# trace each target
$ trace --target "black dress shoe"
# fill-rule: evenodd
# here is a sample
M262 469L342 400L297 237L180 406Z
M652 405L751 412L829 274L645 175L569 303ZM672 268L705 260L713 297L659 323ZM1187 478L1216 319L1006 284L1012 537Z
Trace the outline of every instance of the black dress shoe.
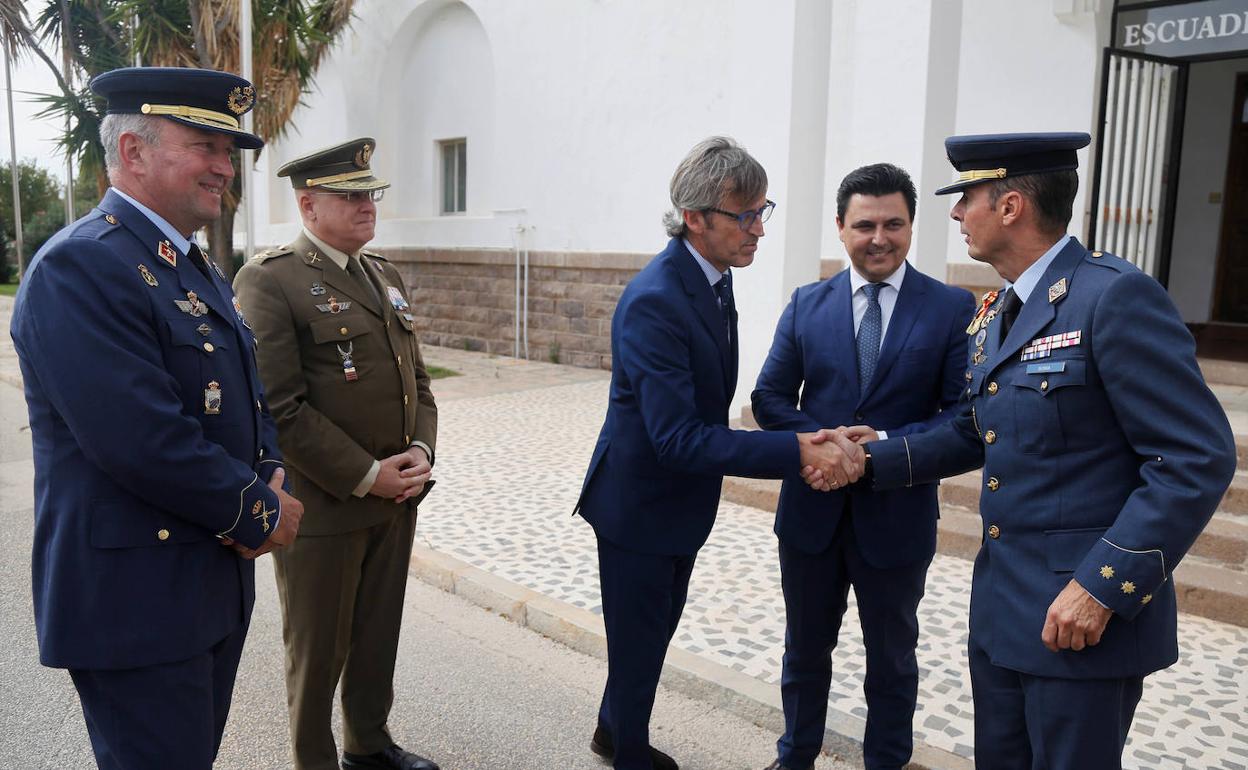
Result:
M767 766L764 770L797 770L781 764L780 760L777 759ZM813 770L813 764L806 769L807 770Z
M402 749L396 743L384 750L370 755L360 755L344 752L342 760L342 770L356 770L360 768L378 768L386 770L440 770L439 766L434 762Z
M590 743L590 748L593 753L609 761L613 759L615 753L612 735L600 724L595 730ZM679 766L672 757L651 746L649 750L654 770L679 770Z

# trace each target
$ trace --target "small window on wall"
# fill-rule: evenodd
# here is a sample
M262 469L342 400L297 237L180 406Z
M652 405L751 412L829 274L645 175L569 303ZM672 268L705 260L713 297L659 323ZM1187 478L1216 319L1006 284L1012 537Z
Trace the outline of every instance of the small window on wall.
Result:
M438 141L441 158L441 215L466 213L466 139L455 139Z

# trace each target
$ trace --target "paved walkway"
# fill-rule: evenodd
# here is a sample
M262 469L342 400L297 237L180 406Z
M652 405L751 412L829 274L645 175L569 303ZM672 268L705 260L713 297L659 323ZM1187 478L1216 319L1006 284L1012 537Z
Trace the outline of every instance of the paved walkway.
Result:
M438 488L423 507L416 539L427 547L570 606L601 613L594 540L590 526L570 515L606 406L608 374L437 348L426 348L427 361L465 373L434 383L440 409ZM1248 768L1248 629L1181 615L1182 658L1175 667L1148 678L1124 760L1130 768ZM697 559L687 607L673 646L778 688L783 642L783 608L771 514L728 502L721 504L717 526ZM917 741L967 758L972 755L972 714L965 652L971 563L937 555L931 567L926 596L921 606L920 691L915 724ZM843 715L864 716L862 643L852 604L834 660L831 708Z

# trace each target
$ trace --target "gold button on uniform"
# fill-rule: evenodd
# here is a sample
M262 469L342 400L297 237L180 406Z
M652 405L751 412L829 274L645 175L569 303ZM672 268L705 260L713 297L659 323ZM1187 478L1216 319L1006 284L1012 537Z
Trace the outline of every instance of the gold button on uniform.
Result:
M1048 386L1049 384L1047 380L1043 380L1040 385L1040 389L1043 391L1047 391Z
M410 448L411 442L410 435L405 435L404 440L405 444L407 444Z
M203 348L205 351L210 353L214 351L215 349L212 343L208 342L203 342Z
M409 404L409 397L406 393L403 397L403 402L405 406Z
M261 403L258 399L255 403L256 403L256 407L258 411L262 411L262 407Z
M349 328L344 326L340 328L340 334L344 336L348 334L349 332Z
M997 382L993 381L994 382L990 382L987 388L987 392L991 395L995 395L998 391L999 387Z
M397 365L401 367L402 365L402 357L403 356L400 355L396 356Z
M995 491L999 488L1000 484L999 480L995 477L989 477L987 482L987 486L990 491Z
M984 439L985 443L990 444L994 444L997 438L997 435L994 430L988 430L984 435Z
M990 538L994 539L998 539L1000 537L1001 531L998 525L993 524L988 527L987 532Z
M1103 256L1103 252L1101 251L1093 251L1091 255L1095 258L1099 258Z
M171 533L166 529L161 528L157 533L158 540L164 541L168 539Z

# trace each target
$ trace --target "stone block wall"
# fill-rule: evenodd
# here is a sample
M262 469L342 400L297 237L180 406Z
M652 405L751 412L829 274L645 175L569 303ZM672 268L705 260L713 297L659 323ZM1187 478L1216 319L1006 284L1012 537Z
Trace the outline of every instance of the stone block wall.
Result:
M516 253L506 250L397 248L379 250L401 271L412 293L413 310L423 343L511 356L516 349ZM625 284L654 256L647 254L556 252L529 252L528 263L528 357L533 360L549 361L591 368L610 369L610 324L613 311Z

